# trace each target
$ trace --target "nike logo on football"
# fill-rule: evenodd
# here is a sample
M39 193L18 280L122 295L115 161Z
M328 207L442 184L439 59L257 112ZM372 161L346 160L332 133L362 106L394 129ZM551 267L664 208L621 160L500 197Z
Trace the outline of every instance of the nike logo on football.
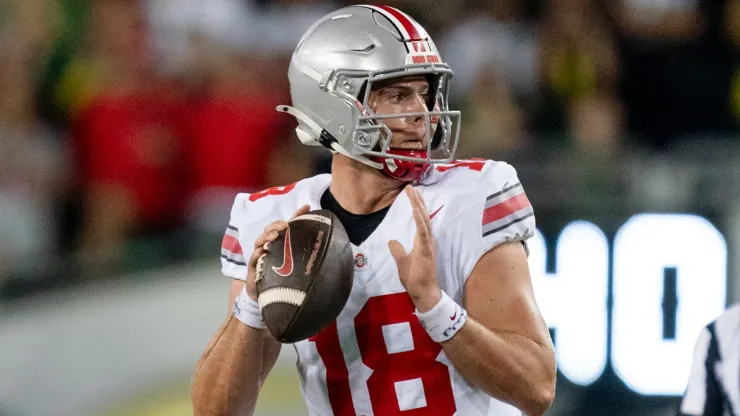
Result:
M284 256L283 265L278 268L273 266L272 268L275 273L281 276L286 277L290 275L293 271L293 260L291 244L290 237L290 228L288 228L285 233Z
M454 320L457 316L457 311L455 311L455 312L450 318L450 320Z
M429 216L430 220L445 206L443 205L442 205Z

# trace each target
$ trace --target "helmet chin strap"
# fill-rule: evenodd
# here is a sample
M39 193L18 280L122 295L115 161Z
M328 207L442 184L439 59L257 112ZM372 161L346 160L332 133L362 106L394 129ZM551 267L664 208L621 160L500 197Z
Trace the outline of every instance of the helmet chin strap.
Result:
M293 116L299 121L299 125L296 129L297 136L302 143L310 146L322 145L333 152L341 154L381 171L386 176L406 182L417 181L429 169L429 164L396 159L391 157L373 156L369 158L361 155L353 155L340 145L333 136L322 128L304 113L293 107L285 105L278 105L276 110ZM389 149L386 153L394 155L427 159L427 150L411 149Z
M424 173L429 169L429 164L396 159L388 157L377 156L372 159L382 164L382 168L381 172L387 176L396 179L406 182L413 182L419 180ZM427 151L415 149L389 149L386 153L402 156L421 158L427 158Z
M299 110L293 107L285 105L279 105L275 110L286 113L293 116L299 121L299 125L296 129L296 133L300 141L305 145L316 146L322 145L334 153L339 153L376 169L381 170L385 167L383 164L360 155L354 155L349 152L336 141L331 134L327 132L305 114Z

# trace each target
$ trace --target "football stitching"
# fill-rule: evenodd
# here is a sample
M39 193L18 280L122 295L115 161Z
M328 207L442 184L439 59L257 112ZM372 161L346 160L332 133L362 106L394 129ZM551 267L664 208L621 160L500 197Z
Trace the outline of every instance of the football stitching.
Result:
M264 264L267 253L263 253L258 259L256 266L256 276L255 283L262 281L264 277Z
M331 225L331 219L321 215L313 214L304 214L292 220L291 222L293 222L301 220L306 220L320 222L327 225Z
M295 306L301 306L305 300L307 294L300 290L291 287L277 286L278 287L273 287L262 292L258 298L258 302L260 305L260 309L275 303L282 303L291 304ZM291 294L303 299L299 300L284 297ZM281 292L275 296L280 296L278 297L272 298L274 292ZM270 299L265 299L266 294Z
M296 304L295 302L291 302L284 298L277 298L269 301L264 298L264 295L276 292L289 293L299 296L303 296L301 303L305 303L306 293L296 289L288 287L272 287L261 294L258 298L258 302L261 313L266 306L277 303L283 303L292 305L297 307L299 312L301 310L301 306ZM280 336L273 334L279 341L283 342L286 340L285 336L289 333L299 313L294 313L285 332ZM269 319L263 315L263 317L269 328Z

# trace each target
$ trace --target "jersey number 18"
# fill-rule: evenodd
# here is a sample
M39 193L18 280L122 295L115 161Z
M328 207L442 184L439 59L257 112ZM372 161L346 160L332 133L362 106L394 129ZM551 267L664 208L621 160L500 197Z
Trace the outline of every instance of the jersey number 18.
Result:
M366 383L374 415L450 416L455 413L455 402L448 367L436 360L443 347L430 338L414 315L414 305L406 292L373 297L368 300L354 320L357 341L363 363L373 371ZM329 399L335 416L355 416L347 367L340 345L336 322L309 339L315 343L318 352L326 368L326 379ZM389 352L385 340L383 327L395 324L407 324L414 344L410 347L400 351ZM410 404L401 398L405 382L423 386L422 400L413 400Z

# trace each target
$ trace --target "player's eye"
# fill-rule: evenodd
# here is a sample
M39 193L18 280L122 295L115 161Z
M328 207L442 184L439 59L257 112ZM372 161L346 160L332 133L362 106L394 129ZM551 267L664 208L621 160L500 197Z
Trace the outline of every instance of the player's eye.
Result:
M394 104L398 104L402 102L403 102L404 98L405 98L403 94L399 93L395 94L393 94L390 98L390 102Z

